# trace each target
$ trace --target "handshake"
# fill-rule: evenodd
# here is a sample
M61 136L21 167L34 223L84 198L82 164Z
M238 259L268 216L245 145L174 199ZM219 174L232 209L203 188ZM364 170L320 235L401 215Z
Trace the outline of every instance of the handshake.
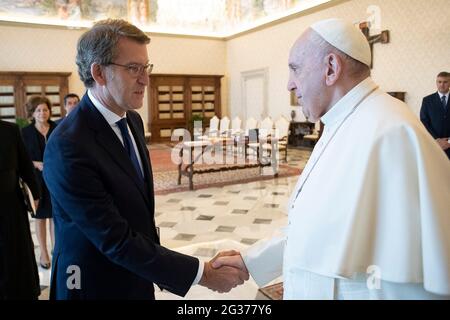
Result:
M245 281L249 279L249 273L239 252L232 250L228 251L223 251L218 254L211 260L205 263L203 274L199 282L199 284L219 293L229 292L233 288L244 283Z

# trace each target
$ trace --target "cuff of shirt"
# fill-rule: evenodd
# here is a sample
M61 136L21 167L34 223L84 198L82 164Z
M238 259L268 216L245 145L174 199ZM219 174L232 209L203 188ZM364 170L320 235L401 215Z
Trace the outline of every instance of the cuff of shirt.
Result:
M202 277L204 269L204 262L199 260L199 265L197 274L191 286L198 284Z

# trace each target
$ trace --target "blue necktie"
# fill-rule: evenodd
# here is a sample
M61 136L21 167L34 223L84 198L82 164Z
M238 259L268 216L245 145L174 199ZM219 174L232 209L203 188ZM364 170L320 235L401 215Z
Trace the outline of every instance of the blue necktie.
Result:
M126 118L122 118L122 119L116 122L120 129L123 139L125 148L139 176L143 178L142 172L135 152L134 149L131 137L130 137L127 125L127 121Z
M442 99L442 103L445 111L447 111L447 108L446 97L444 94L441 99Z

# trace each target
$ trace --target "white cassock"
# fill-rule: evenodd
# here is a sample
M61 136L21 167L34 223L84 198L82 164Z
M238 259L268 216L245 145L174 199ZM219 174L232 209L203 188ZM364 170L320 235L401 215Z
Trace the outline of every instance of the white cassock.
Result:
M289 222L284 232L268 241L258 243L242 256L249 271L260 287L283 273L284 299L419 299L450 298L450 162L407 105L381 91L371 79L367 78L350 91L322 117L325 129L300 177L289 202Z

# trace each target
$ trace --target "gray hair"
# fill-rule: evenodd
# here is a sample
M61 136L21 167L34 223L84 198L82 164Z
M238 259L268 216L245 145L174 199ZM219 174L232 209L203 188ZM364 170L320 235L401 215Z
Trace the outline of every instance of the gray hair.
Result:
M310 30L309 36L310 46L310 51L315 50L310 54L313 54L316 58L320 60L324 58L328 53L333 53L341 57L346 63L348 67L348 71L347 75L357 77L361 76L366 77L371 75L370 67L359 61L351 57L345 53L338 49L333 46L326 41L318 34L314 30Z
M125 37L142 44L149 44L150 38L140 29L124 20L118 19L107 19L95 23L93 27L82 35L78 41L76 61L80 78L88 89L96 83L91 74L91 66L94 62L100 65L107 65L115 59L117 54L117 44L121 37Z

